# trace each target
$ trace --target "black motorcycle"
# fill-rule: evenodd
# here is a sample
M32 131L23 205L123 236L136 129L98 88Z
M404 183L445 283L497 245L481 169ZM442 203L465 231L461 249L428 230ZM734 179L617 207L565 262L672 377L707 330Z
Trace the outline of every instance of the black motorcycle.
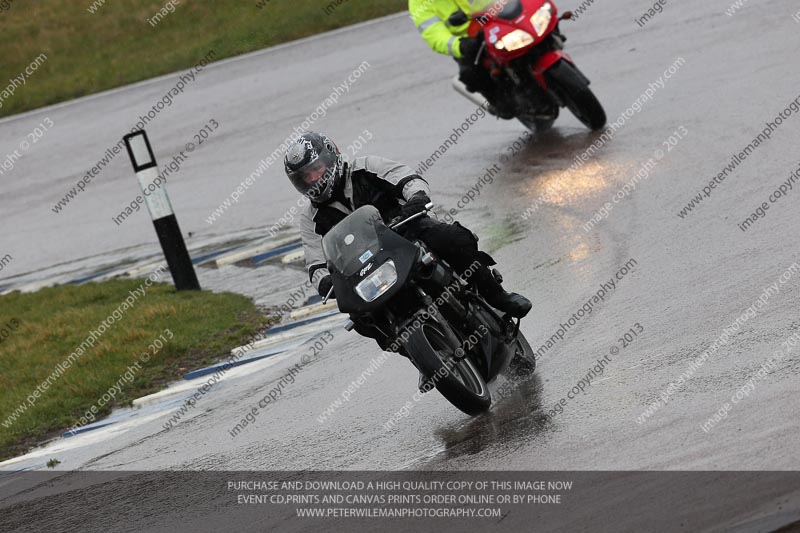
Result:
M434 387L459 410L474 416L489 409L492 400L487 385L508 367L513 358L519 358L514 365L531 373L536 368L533 351L519 328L519 320L502 315L485 301L468 282L469 270L460 276L444 261L435 257L421 241L410 241L396 231L409 222L426 214L433 207L429 203L425 211L403 220L392 220L387 226L375 206L365 206L356 210L330 230L323 238L323 248L339 310L382 336L389 348L406 356L422 374L427 391ZM345 329L352 330L355 325L351 319Z

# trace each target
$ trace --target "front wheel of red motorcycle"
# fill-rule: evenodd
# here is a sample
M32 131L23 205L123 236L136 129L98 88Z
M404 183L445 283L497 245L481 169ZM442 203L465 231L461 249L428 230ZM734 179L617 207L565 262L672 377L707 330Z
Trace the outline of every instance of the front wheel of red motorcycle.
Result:
M589 87L588 80L572 64L565 60L561 60L548 70L545 74L549 87L557 93L567 107L585 126L594 131L602 129L606 123L606 115L602 106Z

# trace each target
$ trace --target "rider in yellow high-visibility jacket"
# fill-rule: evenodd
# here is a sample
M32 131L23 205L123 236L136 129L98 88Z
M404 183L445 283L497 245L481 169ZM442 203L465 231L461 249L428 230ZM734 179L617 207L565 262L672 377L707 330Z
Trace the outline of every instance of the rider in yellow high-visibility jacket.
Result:
M487 71L483 67L474 65L482 41L468 36L467 32L470 22L466 17L461 17L467 21L458 25L453 25L447 20L455 13L472 14L471 4L477 0L409 0L409 10L412 20L425 41L436 52L452 56L458 62L460 69L459 77L471 92L477 91L483 94L491 104L490 111L504 118L513 118L513 112L507 109L508 105L499 94L500 89L494 84Z
M466 0L409 0L409 9L412 20L429 46L436 52L450 55L457 59L463 57L460 48L460 44L463 38L467 38L467 29L469 25L469 21L459 26L452 27L448 25L448 18L454 13L458 11L465 13L470 13L470 2Z

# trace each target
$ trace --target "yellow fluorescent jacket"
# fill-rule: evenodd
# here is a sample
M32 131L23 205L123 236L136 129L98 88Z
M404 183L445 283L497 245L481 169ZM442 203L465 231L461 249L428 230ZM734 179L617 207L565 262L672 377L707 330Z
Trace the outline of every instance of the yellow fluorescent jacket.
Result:
M435 52L450 55L456 58L460 58L460 38L466 35L469 22L459 26L452 27L447 24L447 20L450 15L459 10L465 13L471 13L470 0L409 0L409 10L412 20L424 39Z

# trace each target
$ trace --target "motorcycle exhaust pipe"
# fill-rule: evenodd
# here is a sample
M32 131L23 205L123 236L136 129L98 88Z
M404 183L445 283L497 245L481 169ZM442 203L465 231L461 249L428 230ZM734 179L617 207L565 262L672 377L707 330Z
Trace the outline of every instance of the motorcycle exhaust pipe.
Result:
M475 104L476 106L480 106L486 109L489 105L488 101L479 93L473 93L467 90L466 86L457 76L453 78L452 84L454 89L460 94Z

